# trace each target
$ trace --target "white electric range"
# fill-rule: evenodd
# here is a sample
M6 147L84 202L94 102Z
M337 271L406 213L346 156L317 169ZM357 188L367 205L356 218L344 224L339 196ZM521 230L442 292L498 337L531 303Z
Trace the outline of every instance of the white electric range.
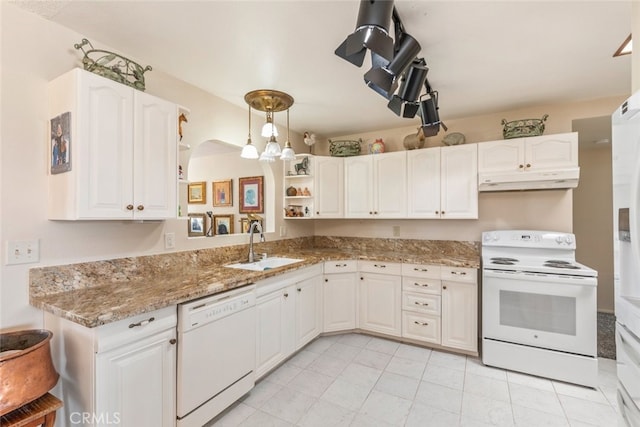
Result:
M483 233L482 248L482 275L483 279L482 312L482 359L484 364L592 387L597 386L597 271L575 261L576 242L574 234L545 231L523 230L500 230Z

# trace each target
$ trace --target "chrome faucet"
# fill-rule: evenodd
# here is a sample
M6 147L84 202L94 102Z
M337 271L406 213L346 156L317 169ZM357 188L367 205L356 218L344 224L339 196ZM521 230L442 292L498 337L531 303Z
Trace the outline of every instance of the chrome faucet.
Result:
M250 236L249 247L248 262L253 263L255 260L255 255L253 246L253 242L254 230L257 229L260 234L260 242L266 242L263 234L263 230L261 224L257 221L253 221L250 226L249 232Z

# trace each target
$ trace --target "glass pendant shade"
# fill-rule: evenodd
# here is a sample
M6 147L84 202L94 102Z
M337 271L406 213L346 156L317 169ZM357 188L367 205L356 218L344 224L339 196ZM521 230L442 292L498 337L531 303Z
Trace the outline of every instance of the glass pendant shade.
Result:
M287 139L285 143L285 147L282 151L280 158L282 160L289 161L291 160L295 160L295 153L291 146L291 144L289 138L289 109L287 109Z
M277 128L273 122L273 117L271 112L267 111L267 114L266 121L262 128L261 135L264 137L270 137L271 135L278 136L278 133Z
M243 158L250 159L258 159L259 155L257 149L252 143L250 139L249 139L246 144L243 148L241 153L241 157Z

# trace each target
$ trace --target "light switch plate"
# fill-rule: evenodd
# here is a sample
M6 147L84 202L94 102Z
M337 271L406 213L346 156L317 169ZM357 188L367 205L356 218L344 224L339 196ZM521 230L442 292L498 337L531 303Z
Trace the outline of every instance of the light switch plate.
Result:
M39 239L34 240L12 241L8 241L7 246L7 257L6 264L9 265L32 263L39 262Z

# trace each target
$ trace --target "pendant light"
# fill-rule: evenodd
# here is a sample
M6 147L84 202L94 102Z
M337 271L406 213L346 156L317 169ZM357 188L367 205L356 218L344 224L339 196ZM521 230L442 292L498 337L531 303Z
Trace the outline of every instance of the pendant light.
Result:
M259 89L247 93L244 98L249 107L267 113L267 123L263 128L262 132L263 136L269 136L264 152L258 157L253 157L265 162L273 162L277 157L281 157L282 151L277 141L277 129L274 123L274 113L287 110L287 115L290 108L294 101L292 97L286 93L275 90L265 89ZM287 136L289 132L288 114L287 116ZM265 128L269 132L265 135ZM288 147L291 148L289 143L287 138Z
M251 136L251 107L249 104L249 129L247 143L243 148L241 154L241 158L252 159L258 159L259 157L257 149L252 143Z
M282 151L282 153L280 159L283 160L288 161L295 160L295 153L291 146L291 144L289 138L289 109L287 109L287 138L285 143L285 147Z

